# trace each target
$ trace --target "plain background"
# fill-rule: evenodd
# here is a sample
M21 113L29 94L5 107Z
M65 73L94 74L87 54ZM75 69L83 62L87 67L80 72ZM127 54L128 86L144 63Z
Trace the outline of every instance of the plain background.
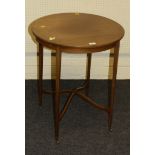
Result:
M25 2L20 0L9 1L8 0L1 2L0 9L1 10L0 17L1 21L0 36L1 49L0 62L0 69L1 73L0 80L1 93L0 112L0 141L1 143L0 154L5 155L15 154L18 155L23 155L25 152L24 146L25 142L25 125L25 110L24 106L25 82L25 31L25 13L24 15ZM155 7L154 1L150 0L138 0L140 1L131 0L131 62L131 69L130 73L131 81L131 155L138 155L155 154L154 144L155 134L155 128L154 121L155 115L154 108L155 110L154 97L154 88L155 84L154 80L155 78L154 69L155 63L154 58L155 54L154 49L154 41L155 29L154 16L155 12L154 5Z

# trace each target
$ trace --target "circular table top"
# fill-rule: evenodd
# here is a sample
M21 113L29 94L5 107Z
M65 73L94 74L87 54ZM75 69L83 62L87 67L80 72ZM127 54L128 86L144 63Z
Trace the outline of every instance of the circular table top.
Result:
M96 15L91 14L79 13L61 13L59 14L54 14L42 17L34 21L31 25L31 29L33 33L36 37L49 44L51 44L55 46L70 47L75 48L90 48L101 47L106 46L119 41L124 35L124 30L122 26L114 21L104 17Z

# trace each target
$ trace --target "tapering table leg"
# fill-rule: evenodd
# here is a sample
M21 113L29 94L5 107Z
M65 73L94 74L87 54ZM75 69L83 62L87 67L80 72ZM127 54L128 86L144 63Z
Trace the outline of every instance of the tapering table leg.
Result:
M113 108L114 101L115 95L115 88L116 82L117 68L118 61L119 47L120 43L117 43L115 47L114 48L114 53L113 60L114 58L113 63L113 74L111 84L110 96L109 100L110 98L109 102L109 106L108 119L108 125L109 131L112 131L112 122Z
M38 91L39 105L42 105L42 101L43 91L43 86L42 82L43 74L43 47L39 42L38 51Z
M91 53L87 53L87 58L86 71L86 80L87 84L86 89L86 93L88 96L89 86L90 76L91 62L92 54Z
M56 55L56 78L55 83L56 81L55 86L55 104L54 102L55 106L54 104L55 112L55 137L57 144L59 141L59 124L60 120L59 122L60 112L60 84L61 68L61 55L62 55L60 50L58 49L57 48Z

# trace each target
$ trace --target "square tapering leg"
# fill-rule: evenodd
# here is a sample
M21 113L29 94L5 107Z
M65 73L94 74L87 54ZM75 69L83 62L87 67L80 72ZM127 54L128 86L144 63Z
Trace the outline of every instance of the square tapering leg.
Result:
M59 122L60 112L60 85L61 69L61 55L62 55L60 50L58 49L57 48L56 55L56 73L55 88L55 101L54 105L55 111L55 118L54 116L55 120L55 137L57 144L59 141L59 126L60 120Z
M38 91L39 105L42 105L42 101L43 91L43 80L42 82L43 78L43 47L39 42L38 51Z
M87 53L87 58L86 71L86 80L87 84L86 87L86 95L88 95L89 91L89 87L90 77L91 63L92 54L91 53Z
M116 81L117 69L118 61L119 49L120 43L117 43L115 47L114 48L113 63L113 73L112 78L110 91L108 92L110 92L109 96L110 95L109 101L109 105L108 120L108 125L109 131L112 131L112 123L113 109L115 94Z

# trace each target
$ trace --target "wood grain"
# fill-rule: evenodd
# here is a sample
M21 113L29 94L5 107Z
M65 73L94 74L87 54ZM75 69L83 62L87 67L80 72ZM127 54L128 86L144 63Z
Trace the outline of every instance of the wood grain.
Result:
M70 51L70 49L74 52L75 50L77 53L80 48L79 52L81 53L81 49L85 49L85 51L92 49L91 51L98 51L103 50L103 47L111 48L110 44L112 46L121 39L124 35L124 30L122 26L114 21L101 16L95 15L90 14L80 13L78 15L75 13L59 13L61 14L56 14L45 16L34 21L30 26L30 28L35 36L37 37L38 41L43 43L46 46L51 48L56 49L56 46L58 46L62 49L64 49L67 53L67 50Z

